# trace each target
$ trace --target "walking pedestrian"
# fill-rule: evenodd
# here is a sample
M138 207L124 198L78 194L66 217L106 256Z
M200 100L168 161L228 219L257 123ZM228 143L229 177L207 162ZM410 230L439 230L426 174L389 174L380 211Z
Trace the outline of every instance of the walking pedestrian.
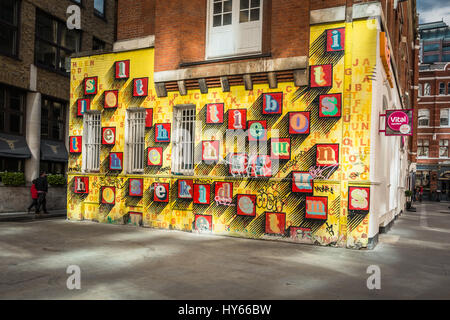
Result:
M30 189L31 193L32 201L31 205L28 208L28 213L30 213L32 208L35 207L36 210L38 207L38 193L36 188L35 183L36 180L33 180L32 183L32 185Z
M35 180L35 183L38 195L38 205L36 209L36 214L40 213L41 206L45 214L47 214L46 201L46 195L48 191L48 184L46 174L43 170L40 174L40 177Z

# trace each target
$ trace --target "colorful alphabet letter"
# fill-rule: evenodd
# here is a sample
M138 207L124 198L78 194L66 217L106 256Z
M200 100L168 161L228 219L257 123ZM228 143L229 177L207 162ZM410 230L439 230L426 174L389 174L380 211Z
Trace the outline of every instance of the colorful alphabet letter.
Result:
M229 154L228 158L229 168L229 173L234 176L237 175L245 175L247 172L247 165L248 158L246 153L232 153L234 154Z
M115 78L118 79L128 79L130 74L130 60L126 60L122 61L119 61L115 62Z
M215 196L214 201L219 205L229 205L232 203L233 193L233 183L231 182L218 182L216 181L214 185L215 187Z
M219 124L223 123L224 119L224 104L222 103L217 103L213 104L207 104L206 107L206 123L209 124Z
M106 187L101 187L101 203L103 204L114 205L115 203L115 187L109 186L104 186Z
M265 233L267 234L280 235L284 235L285 231L286 218L286 214L285 213L273 212L265 212Z
M104 145L108 145L110 146L115 144L116 136L116 128L114 127L103 127L102 130L102 144Z
M151 128L153 125L153 109L151 108L147 108L146 110L145 127L146 128Z
M129 196L139 197L143 196L143 179L131 178L129 180Z
M202 215L196 214L195 217L195 230L199 232L211 232L212 230L212 216L208 215Z
M157 202L165 202L165 203L169 202L169 183L154 183L153 188L154 186L154 201Z
M306 212L305 217L309 219L314 219L325 220L327 219L328 211L327 205L328 203L328 198L326 197L311 197L307 196L306 199Z
M319 166L334 166L339 164L339 144L317 144L316 147L317 148L316 153L316 165Z
M230 109L228 112L228 129L234 130L238 130L240 129L245 130L246 128L247 116L246 118L247 110L245 109Z
M133 96L136 97L144 97L148 95L148 78L135 78L137 79L133 79Z
M332 87L333 85L333 81L332 70L333 66L330 64L326 64L328 65L318 65L310 66L310 86L311 88L320 87Z
M82 151L82 136L70 136L69 139L69 152L72 153L81 153Z
M104 92L104 108L106 109L110 109L117 108L118 106L118 90L109 90Z
M89 192L89 177L74 177L74 193L81 194L88 194Z
M365 214L369 212L370 206L370 187L358 187L350 186L348 192L349 213Z
M290 112L289 115L289 134L295 135L296 134L309 134L310 132L310 112L308 111L305 111L301 112Z
M253 121L248 121L248 140L251 141L266 141L267 139L267 125L265 120L257 120Z
M155 142L160 143L165 143L170 142L171 128L171 124L169 123L157 123L159 124L155 124Z
M205 161L219 161L220 154L219 151L220 141L216 140L212 141L202 141L202 160Z
M242 216L250 216L255 217L256 215L256 195L238 194L237 197L237 210L236 214Z
M290 159L290 147L291 145L290 138L272 138L271 141L271 159L275 159L288 160Z
M109 155L109 169L112 170L117 170L121 171L123 168L123 153L119 152L111 152Z
M84 94L87 95L95 95L97 94L98 86L98 77L89 77L84 79Z
M293 176L292 187L292 192L303 193L312 193L313 191L313 178L309 172L292 172Z
M178 180L178 198L185 199L192 199L193 197L193 188L194 190L193 184L193 180Z
M333 117L337 118L341 116L341 106L342 104L341 99L341 95L339 92L338 94L334 94L320 95L319 98L319 117Z
M210 202L210 185L208 184L194 184L194 204L209 204Z
M263 109L262 114L270 115L271 114L282 114L283 94L284 93L280 92L278 93L264 93L263 96Z
M162 147L149 147L148 150L148 160L147 164L150 166L161 166L163 162L163 151Z
M336 29L331 29L327 30L326 34L327 38L327 47L326 51L329 52L343 51L345 46L345 28L338 28Z
M82 117L86 111L90 110L90 99L78 99L77 102L77 115L78 117Z

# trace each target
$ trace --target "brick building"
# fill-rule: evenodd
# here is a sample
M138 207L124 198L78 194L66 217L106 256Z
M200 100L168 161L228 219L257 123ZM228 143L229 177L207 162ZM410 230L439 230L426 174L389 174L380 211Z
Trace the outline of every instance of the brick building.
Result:
M417 110L417 127L414 144L414 148L416 167L416 172L415 183L416 187L423 186L425 197L433 201L438 198L448 200L450 199L450 157L449 153L450 127L449 121L450 99L450 62L440 62L442 63L424 64L421 65L419 73L419 100Z
M152 0L134 1L120 0L118 4L117 40L111 53L80 56L72 60L69 142L68 218L74 220L86 219L111 223L133 223L145 226L264 239L270 239L354 248L371 248L376 244L379 231L389 227L405 207L404 190L409 187L409 140L402 136L387 136L381 132L383 117L387 110L409 109L415 107L417 91L414 85L417 74L417 18L415 1L384 1L208 0L172 1ZM80 113L81 104L88 104L90 109Z
M48 172L65 174L67 170L67 142L69 111L70 55L79 51L111 50L115 39L115 23L116 9L114 0L0 0L0 7L0 100L0 172L23 172L28 186L38 175L40 169ZM23 211L30 198L29 188L8 188L0 185L0 212ZM81 30L69 30L66 25L68 6L79 5L81 9ZM61 201L66 195L56 189L49 193L49 208L64 208L65 204Z

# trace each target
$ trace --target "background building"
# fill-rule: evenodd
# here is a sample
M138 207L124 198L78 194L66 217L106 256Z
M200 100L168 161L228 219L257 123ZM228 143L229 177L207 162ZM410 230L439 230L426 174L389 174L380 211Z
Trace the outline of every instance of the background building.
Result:
M449 114L450 102L450 29L443 21L422 24L419 26L421 49L421 59L418 89L419 99L416 112L417 122L417 129L414 137L413 150L416 164L415 187L423 187L425 199L436 200L450 200L450 157L448 152L450 136Z
M68 71L70 67L70 55L76 52L98 50L111 50L115 37L115 0L97 0L93 1L83 0L32 0L28 1L14 0L0 0L0 93L0 172L24 172L27 184L38 176L39 170L44 170L50 173L65 173L67 169L68 109L70 75ZM30 198L29 188L10 188L0 185L0 212L15 211L23 211ZM66 12L69 5L79 4L81 8L81 30L67 30L66 21L69 16ZM60 188L49 193L48 208L64 208L65 191Z
M267 0L153 1L118 1L117 41L111 53L98 55L80 55L72 60L69 142L68 218L75 220L87 219L111 223L134 223L146 226L265 239L273 239L357 248L374 247L379 231L387 228L405 207L404 191L408 186L408 138L381 134L383 115L388 110L412 109L416 103L414 81L417 71L417 18L415 1L271 1ZM268 149L261 149L255 141L268 140ZM237 142L224 139L229 132L236 135ZM79 111L82 104L89 104L89 110Z

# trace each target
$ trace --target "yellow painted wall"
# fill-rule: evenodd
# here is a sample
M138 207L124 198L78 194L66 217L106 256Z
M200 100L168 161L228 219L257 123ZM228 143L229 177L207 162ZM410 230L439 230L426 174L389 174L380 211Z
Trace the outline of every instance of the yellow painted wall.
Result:
M311 26L309 65L333 64L333 84L331 88L296 87L290 82L279 83L277 89L270 89L267 84L256 84L250 92L242 86L232 86L229 92L222 92L221 88L210 88L207 94L201 94L199 90L189 90L185 97L176 92L169 92L167 98L157 98L153 83L154 49L147 49L72 59L71 90L69 136L83 136L83 119L77 116L77 99L84 98L83 82L86 77L98 76L99 91L91 101L91 110L101 110L101 127L116 127L116 144L112 147L101 146L101 168L99 173L82 173L82 154L71 154L69 161L68 218L74 220L85 219L111 223L136 222L130 212L142 213L142 226L202 232L195 224L197 215L213 217L210 232L243 237L277 239L297 242L354 247L367 247L369 212L349 214L348 191L351 186L370 186L369 173L370 134L371 122L370 115L372 96L371 77L375 67L377 32L368 21ZM230 109L247 109L247 120L266 120L269 129L267 138L291 138L291 155L289 160L280 160L280 165L271 178L232 177L228 172L228 166L223 163L209 165L201 162L201 145L204 140L220 140L220 157L225 160L228 153L237 152L258 153L253 146L225 142L224 135L227 128L227 116ZM153 108L153 127L145 132L145 147L164 147L163 166L156 168L147 166L143 175L110 172L107 165L109 152L124 152L124 133L126 109L132 107ZM190 178L170 175L172 144L154 143L155 123L173 123L173 107L183 104L192 104L196 106L197 122L195 140L195 175ZM315 176L313 193L309 196L328 198L328 220L309 219L305 217L306 195L292 192L292 171L312 172ZM193 183L211 185L211 200L209 205L195 204L191 201L177 199L177 188L179 179L193 180ZM342 93L342 115L338 118L319 118L319 95ZM317 149L320 144L339 144L339 168L326 168L316 165ZM289 112L310 111L310 134L303 135L289 135ZM326 52L326 29L345 28L345 52ZM283 93L282 115L262 115L263 93ZM214 184L221 181L233 182L233 201L226 206L214 202ZM255 195L256 217L237 215L237 194ZM224 103L224 121L223 125L205 124L206 105L210 103ZM132 79L149 77L148 95L145 99L132 97ZM119 107L114 110L103 110L103 91L119 89ZM168 204L153 201L155 183L170 183L170 195ZM130 77L126 80L114 80L114 63L121 60L130 60ZM129 178L144 178L144 192L142 197L128 197ZM115 206L100 204L100 189L106 186L115 186ZM89 176L89 195L74 193L74 177ZM284 213L285 225L281 225L282 217L269 212ZM278 234L268 234L269 230L279 230ZM270 228L266 229L266 219Z

